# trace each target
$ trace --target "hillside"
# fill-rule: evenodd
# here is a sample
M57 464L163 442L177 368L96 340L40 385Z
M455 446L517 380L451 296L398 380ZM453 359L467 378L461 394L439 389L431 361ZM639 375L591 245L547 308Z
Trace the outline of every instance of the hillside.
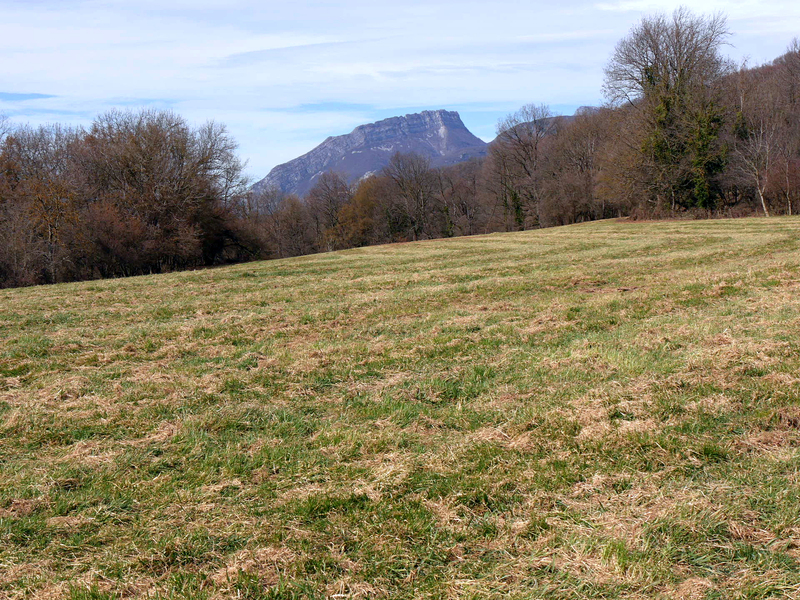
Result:
M463 123L458 113L453 111L436 110L385 119L374 123L361 125L348 134L329 138L308 153L272 169L268 175L254 186L255 190L276 187L287 193L303 195L309 191L321 174L331 170L344 174L352 183L370 173L376 173L385 167L393 154L415 152L430 159L433 166L446 166L485 154L487 144L472 134Z
M603 222L537 231L383 246L210 270L0 291L0 598L559 598L797 598L800 585L800 218L653 223Z

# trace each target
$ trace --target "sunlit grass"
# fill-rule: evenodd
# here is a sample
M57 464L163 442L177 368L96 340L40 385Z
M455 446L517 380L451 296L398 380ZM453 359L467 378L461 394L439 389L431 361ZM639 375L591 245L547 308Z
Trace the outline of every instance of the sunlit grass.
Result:
M725 221L646 223L605 222L547 230L387 246L179 274L0 291L0 597L135 598L767 598L800 596L800 218Z

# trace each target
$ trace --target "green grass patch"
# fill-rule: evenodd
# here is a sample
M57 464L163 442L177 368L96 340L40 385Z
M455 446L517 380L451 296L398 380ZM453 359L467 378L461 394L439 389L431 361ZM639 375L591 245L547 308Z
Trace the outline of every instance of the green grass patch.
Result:
M142 599L457 598L704 598L792 598L800 596L800 331L800 218L651 223L608 221L548 230L384 246L194 272L0 291L0 598Z

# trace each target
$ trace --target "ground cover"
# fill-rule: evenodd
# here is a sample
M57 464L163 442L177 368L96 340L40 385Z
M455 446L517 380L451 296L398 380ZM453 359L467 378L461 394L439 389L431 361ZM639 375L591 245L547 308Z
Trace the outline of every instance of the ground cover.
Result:
M645 223L609 221L538 231L392 245L195 272L0 291L0 598L129 598L763 598L800 596L800 218Z

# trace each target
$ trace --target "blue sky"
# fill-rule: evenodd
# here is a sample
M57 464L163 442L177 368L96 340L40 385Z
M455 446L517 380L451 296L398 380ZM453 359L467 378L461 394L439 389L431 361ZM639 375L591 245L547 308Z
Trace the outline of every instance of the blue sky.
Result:
M196 125L211 119L226 124L240 145L240 155L249 161L248 173L261 179L273 166L308 151L328 136L346 133L361 123L426 109L458 109L466 125L479 137L491 140L498 119L526 103L547 103L556 112L569 114L579 106L601 103L602 70L616 43L645 13L673 10L679 2L630 0L545 2L449 0L390 2L359 0L286 2L230 0L84 0L0 0L0 112L17 122L89 124L94 116L113 107L160 107L174 109ZM800 2L779 0L773 2L704 0L687 4L698 13L725 11L733 34L728 54L738 61L747 56L754 65L779 56L794 36L800 34Z

